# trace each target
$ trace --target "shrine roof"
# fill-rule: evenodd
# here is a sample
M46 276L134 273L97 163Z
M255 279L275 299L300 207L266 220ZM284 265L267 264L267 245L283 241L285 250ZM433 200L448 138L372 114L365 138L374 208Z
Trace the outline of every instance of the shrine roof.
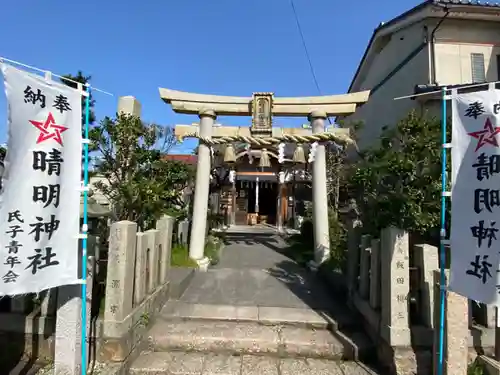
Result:
M186 164L192 165L196 165L197 163L197 155L183 154L167 154L162 157L163 160L173 161L177 161Z

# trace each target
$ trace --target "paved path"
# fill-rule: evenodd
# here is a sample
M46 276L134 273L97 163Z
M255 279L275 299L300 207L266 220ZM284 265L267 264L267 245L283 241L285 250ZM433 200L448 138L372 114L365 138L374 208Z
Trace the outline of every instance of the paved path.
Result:
M205 273L198 273L180 300L189 303L246 306L258 306L323 309L334 309L335 305L323 285L317 281L314 275L297 264L283 254L286 244L271 228L262 227L252 231L244 227L247 233L235 233L234 229L227 234L228 244L223 251L220 263Z

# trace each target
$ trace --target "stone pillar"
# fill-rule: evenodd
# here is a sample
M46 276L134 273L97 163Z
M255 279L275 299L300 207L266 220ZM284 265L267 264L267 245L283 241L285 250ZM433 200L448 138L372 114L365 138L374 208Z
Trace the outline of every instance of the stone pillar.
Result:
M232 183L232 194L231 198L232 202L231 212L230 225L232 226L236 224L235 220L236 216L235 217L236 209L236 191L237 193L236 186L236 173L234 173L234 179Z
M408 305L409 289L409 239L408 232L392 227L381 230L381 334L388 344L392 346L402 346L411 345L409 322L409 310Z
M205 235L207 224L207 207L209 192L209 183L211 164L211 154L209 146L200 141L198 149L198 157L196 177L195 193L193 211L193 221L191 231L189 251L189 256L198 263L199 268L205 270L209 264L209 260L204 255ZM199 114L200 120L199 129L199 133L201 137L211 138L213 126L217 115L211 110L202 110Z
M496 307L493 305L485 305L486 322L486 326L489 328L496 328Z
M146 252L147 246L145 235L144 233L137 233L136 238L136 250L134 282L134 292L133 301L136 306L140 304L144 299L147 293L147 283L148 285L147 275Z
M362 224L358 217L357 207L354 201L350 201L349 215L347 228L347 245L348 249L347 258L347 289L351 297L357 288L359 272L359 266L360 254L359 250L360 236Z
M363 235L361 239L360 250L360 273L359 290L359 294L362 299L367 300L369 296L370 278L370 262L371 250L370 246L371 242L371 236L367 235Z
M444 375L467 375L468 359L468 342L469 336L468 317L468 299L451 291L447 291L445 302L445 311L444 354ZM440 271L434 271L435 315L435 327L439 328L440 302ZM434 374L438 374L439 356L439 346L438 335L439 329L435 329L433 359ZM446 286L449 281L449 271L446 269Z
M472 311L472 306L475 302L471 300L469 300L468 305L468 322L469 328L472 328L473 324Z
M142 108L140 103L135 97L131 96L123 96L118 98L118 112L126 114L140 117Z
M149 278L147 281L147 289L148 293L152 293L158 285L159 260L158 243L158 230L152 230L145 231L146 251L149 251L149 265L148 263L149 271Z
M283 229L283 223L281 201L282 195L281 184L278 184L278 193L276 205L277 209L276 222L276 226L279 232L280 230L280 233Z
M499 308L495 308L495 319L496 317L495 325L494 346L495 348L494 353L494 357L496 361L500 361L500 317Z
M277 213L277 225L278 231L282 231L283 229L283 209L282 205L284 184L285 180L285 174L282 170L278 175L278 192Z
M167 281L170 268L171 253L172 241L173 227L175 222L174 218L166 215L165 215L157 222L157 228L159 231L159 244L162 246L161 251L160 268L159 272L161 285Z
M57 302L58 288L52 288L43 292L42 296L41 307L41 316L48 316L52 317L57 315ZM98 274L97 269L98 269L97 264L97 259L95 268L96 272L94 273Z
M313 212L314 234L315 251L313 268L317 267L330 258L330 247L328 217L327 192L326 161L325 148L324 144L318 144L313 165L312 183L313 191ZM324 111L316 110L310 113L309 118L311 125L313 134L325 132L325 119L328 117Z
M57 314L55 334L54 363L54 375L80 375L82 364L82 310L81 285L66 285L58 288L57 299ZM92 256L88 256L86 284L87 284L86 297L86 311L87 319L85 323L87 336L86 345L86 359L88 364L89 355L88 344L90 341L88 336L90 331L90 318L93 282L95 266L95 258Z
M92 235L88 235L87 246L87 252L88 256L94 256L96 264L96 268L95 270L96 274L99 274L100 268L99 269L100 258L101 260L100 253L100 237L98 236Z
M137 235L137 224L130 221L120 221L112 224L110 229L107 276L106 283L104 321L121 321L126 318L132 309L132 292L134 281L133 275L135 266L135 258ZM104 334L106 335L108 325L104 324Z
M259 210L259 177L256 177L255 186L255 212L258 216Z
M188 244L189 232L190 223L189 219L184 219L184 220L178 223L178 239L179 243L186 245Z
M415 266L421 270L422 279L421 292L422 290L421 299L421 307L422 319L425 325L430 328L433 328L433 319L434 315L433 311L434 307L434 272L439 269L438 258L439 257L438 248L427 244L415 245L414 250L413 250Z
M370 280L369 301L370 305L374 310L378 310L380 306L380 239L375 239L371 241L370 273Z

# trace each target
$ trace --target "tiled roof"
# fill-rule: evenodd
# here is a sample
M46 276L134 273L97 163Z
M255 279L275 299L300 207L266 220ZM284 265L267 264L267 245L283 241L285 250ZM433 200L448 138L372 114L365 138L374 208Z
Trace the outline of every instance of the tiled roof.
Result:
M494 2L481 1L461 0L433 0L435 1L430 1L438 4L447 5L468 5L475 6L494 7L500 7L500 3Z

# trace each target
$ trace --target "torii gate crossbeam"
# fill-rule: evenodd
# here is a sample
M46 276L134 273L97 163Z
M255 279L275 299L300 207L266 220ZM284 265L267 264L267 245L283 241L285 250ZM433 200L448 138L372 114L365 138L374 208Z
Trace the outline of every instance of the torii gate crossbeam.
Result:
M272 126L273 116L299 116L308 117L313 134L325 133L325 121L329 116L346 115L355 112L356 108L368 100L370 92L366 91L341 95L287 98L275 98L273 93L254 93L252 97L235 97L192 93L160 88L160 96L166 103L170 104L175 112L186 114L198 114L200 118L198 129L194 129L190 126L179 126L175 131L177 136L194 134L201 139L209 140L213 137L229 136L223 133L239 131L243 128L214 126L217 115L252 116L252 125L248 130L252 136L273 136L277 128ZM204 253L208 198L209 194L209 177L211 166L210 147L204 142L200 141L198 152L198 160L190 246L189 251L190 257L196 261L201 269L206 269L209 262ZM317 147L313 167L313 211L315 254L315 259L310 265L314 270L330 257L330 248L328 219L325 144L319 143ZM333 133L345 133L347 129L328 129ZM282 133L299 131L297 129L281 129ZM304 132L312 132L308 129L300 129Z

